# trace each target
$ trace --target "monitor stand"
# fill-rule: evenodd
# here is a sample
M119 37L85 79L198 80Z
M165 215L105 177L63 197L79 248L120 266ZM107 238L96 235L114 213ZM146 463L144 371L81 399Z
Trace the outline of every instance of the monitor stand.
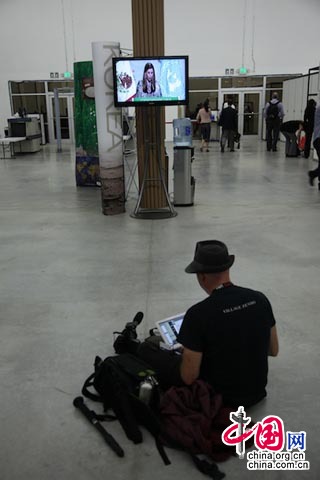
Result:
M144 121L144 130L145 136L144 141L145 145L144 152L144 165L143 178L136 206L130 216L134 218L143 219L162 219L174 217L178 214L174 209L167 189L161 164L161 146L159 142L151 142L150 135L150 128L149 117L147 109L149 107L144 107L143 117ZM150 182L154 183L159 182L163 190L167 203L167 207L154 209L150 208L142 208L141 203L146 185ZM156 146L156 167L159 172L159 177L155 178L151 177L149 172L150 162L150 148ZM156 110L156 138L161 138L160 121L160 110L159 106Z

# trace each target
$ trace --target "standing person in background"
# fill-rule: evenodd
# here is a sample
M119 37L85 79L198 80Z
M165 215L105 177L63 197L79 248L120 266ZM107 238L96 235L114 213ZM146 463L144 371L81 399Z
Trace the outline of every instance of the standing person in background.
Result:
M234 109L236 109L236 107L233 102L232 98L229 98L228 97L227 101L225 101L223 105L223 109L228 107L229 106L228 103L229 99L231 100L231 107Z
M201 135L202 139L201 144L200 151L203 152L205 147L207 153L208 151L209 153L209 147L208 149L210 139L211 127L211 110L209 106L209 102L210 101L206 100L203 105L203 106L199 111L197 115L196 120L200 123Z
M284 110L283 105L278 98L278 92L273 92L271 100L265 105L264 115L266 122L267 151L277 151L277 143L279 136L280 129L280 125L284 117Z
M311 100L308 100L306 108L304 114L304 128L306 135L304 153L304 157L309 159L312 136L314 128L314 120L316 107L316 103L314 99L309 99Z
M304 127L304 123L302 122L299 123L299 128L297 129L295 133L297 146L298 147L298 151L297 155L300 155L300 153L304 152L305 148L306 137L306 133Z
M314 184L314 180L317 176L318 178L318 187L320 191L320 103L316 108L315 112L314 121L314 131L313 136L314 134L314 140L313 145L317 153L318 159L318 167L315 169L308 172L309 179L309 183L312 187Z
M224 152L226 143L228 139L228 146L230 147L230 151L234 153L234 136L237 132L237 111L232 106L232 99L228 99L228 106L222 110L219 118L218 125L222 127L221 144L221 152Z

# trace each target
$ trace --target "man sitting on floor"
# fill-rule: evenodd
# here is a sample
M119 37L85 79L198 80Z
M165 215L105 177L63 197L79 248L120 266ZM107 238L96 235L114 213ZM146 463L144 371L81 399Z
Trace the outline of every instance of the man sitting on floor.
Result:
M231 282L229 270L234 262L234 255L229 255L226 245L222 242L215 240L197 242L193 261L184 269L188 273L196 273L200 286L209 294L207 298L187 310L177 340L183 346L181 355L160 350L148 341L142 343L137 354L150 364L158 371L160 380L164 385L190 385L199 378L211 384L216 392L221 393L225 405L248 407L262 400L266 395L268 368L268 355L274 356L278 355L278 341L274 315L269 301L263 293L235 285Z

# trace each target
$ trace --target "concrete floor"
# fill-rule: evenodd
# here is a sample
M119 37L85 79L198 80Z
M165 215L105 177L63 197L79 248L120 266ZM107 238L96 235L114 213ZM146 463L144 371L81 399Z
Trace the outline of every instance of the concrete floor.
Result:
M257 421L268 415L277 415L283 419L286 431L306 431L306 458L311 464L311 471L248 471L244 460L233 458L219 466L230 480L320 479L319 434L319 320L320 236L319 221L320 191L308 185L306 171L315 165L311 159L285 158L283 143L277 153L265 153L265 142L245 138L238 152L221 154L217 143L212 144L210 153L200 153L197 142L193 171L196 181L195 206L177 209L179 216L166 220L138 220L130 217L137 195L132 187L127 206L127 213L112 217L102 216L99 188L76 188L74 176L74 151L67 148L59 155L54 146L46 146L38 153L0 161L0 263L1 273L0 296L1 321L0 342L0 423L0 480L37 480L164 479L200 479L205 477L195 469L186 454L169 450L172 466L164 467L148 433L144 443L137 446L128 441L116 423L107 426L125 449L125 459L118 459L89 424L73 408L72 399L79 394L84 378L91 373L95 355L106 356L112 354L113 330L120 329L140 310L146 315L138 333L143 337L156 320L184 310L204 297L193 275L184 274L184 268L192 258L196 241L213 238L225 241L237 258L231 272L234 283L261 290L269 297L274 309L280 340L280 355L270 359L268 398L248 412ZM172 162L172 144L167 149Z

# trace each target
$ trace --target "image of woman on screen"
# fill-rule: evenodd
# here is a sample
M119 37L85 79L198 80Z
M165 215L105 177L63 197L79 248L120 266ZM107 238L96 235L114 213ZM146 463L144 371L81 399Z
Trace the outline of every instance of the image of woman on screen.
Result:
M144 68L143 79L138 82L137 87L136 93L136 97L161 97L162 95L160 86L156 79L155 71L154 67L152 63L146 63Z

